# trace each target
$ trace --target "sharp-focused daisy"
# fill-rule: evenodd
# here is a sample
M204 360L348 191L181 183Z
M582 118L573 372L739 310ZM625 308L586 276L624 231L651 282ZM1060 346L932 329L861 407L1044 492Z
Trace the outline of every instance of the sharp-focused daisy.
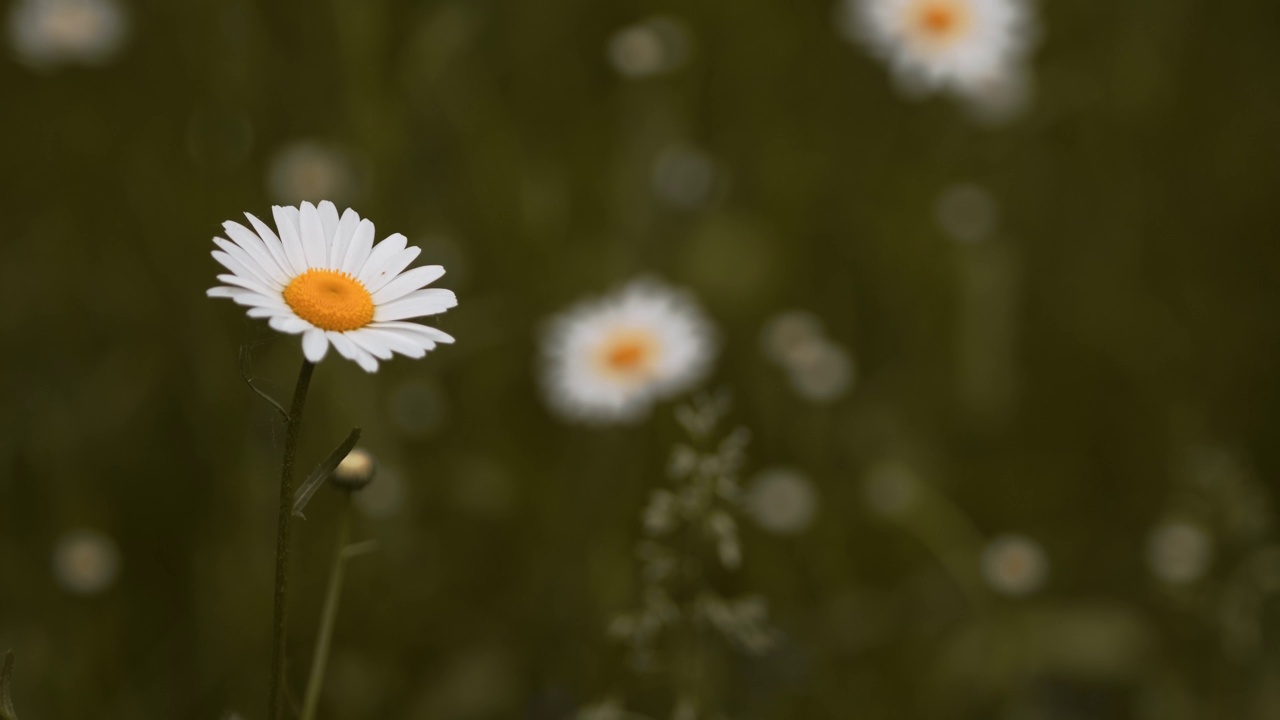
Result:
M572 308L554 320L544 340L546 393L551 407L570 419L601 422L621 422L637 420L646 415L654 402L676 395L700 381L708 370L714 351L713 329L699 308L688 295L652 281L635 281L608 297Z
M37 66L52 65L62 62L78 62L97 64L107 61L123 44L127 31L127 22L123 12L114 0L20 0L11 7L9 29L14 50L22 61Z
M389 360L394 352L419 359L439 343L453 343L453 337L435 328L405 321L410 318L439 314L458 304L453 291L424 287L445 274L438 264L405 270L421 250L408 245L403 234L393 234L374 246L374 225L348 208L340 217L333 203L325 201L316 206L306 202L299 207L273 207L276 231L246 212L253 231L231 220L223 224L230 241L215 237L214 258L232 273L217 276L225 285L208 290L209 297L225 297L249 308L248 316L268 319L271 327L281 332L301 335L304 354L310 362L320 362L331 343L341 355L358 363L366 372L376 372L380 360Z
M856 10L860 33L868 44L890 64L903 82L932 90L944 87L964 93L976 92L1015 71L1029 44L1024 0L848 0L859 3Z

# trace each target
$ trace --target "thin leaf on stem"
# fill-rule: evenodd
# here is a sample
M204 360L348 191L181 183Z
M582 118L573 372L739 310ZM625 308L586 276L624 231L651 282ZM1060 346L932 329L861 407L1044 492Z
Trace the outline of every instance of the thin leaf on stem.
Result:
M273 406L287 422L290 418L289 414L282 404L254 384L251 369L251 346L246 344L240 347L239 367L242 377L251 390L261 398Z
M358 441L361 433L360 428L354 428L344 441L333 450L312 472L307 479L297 490L293 507L293 515L305 519L302 511L319 488L329 477L338 465L351 451Z

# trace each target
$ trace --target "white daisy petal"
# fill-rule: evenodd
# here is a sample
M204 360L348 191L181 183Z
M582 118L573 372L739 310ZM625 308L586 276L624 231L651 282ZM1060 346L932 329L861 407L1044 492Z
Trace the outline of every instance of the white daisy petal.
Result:
M304 354L308 361L313 363L317 363L321 361L326 353L329 345L325 331L315 328L306 330L304 334L302 343Z
M426 289L413 292L393 302L375 306L374 322L390 321L437 314L457 305L457 299L452 291L441 289Z
M297 213L297 208L281 207L273 207L273 214L285 254L296 274L301 274L309 267L297 227L292 215Z
M325 200L321 202L316 206L324 229L324 235L326 242L326 247L331 249L331 244L338 224L340 220L337 209L333 202Z
M345 336L362 349L381 360L388 360L392 359L392 351L383 343L375 337L357 330L345 333Z
M275 330L289 334L300 334L314 327L302 318L282 316L278 316L270 319L269 324Z
M378 364L375 358L346 337L343 333L328 331L325 336L343 356L356 362L367 372L376 372Z
M276 317L287 317L291 315L288 310L280 310L269 307L255 307L247 308L246 316L257 319L268 319Z
M327 267L333 269L340 269L353 236L360 219L359 215L351 209L347 209L343 213L335 230L330 248L329 260Z
M433 282L445 274L444 267L437 265L429 265L412 269L400 275L377 291L373 291L373 300L375 304L383 304L397 300Z
M236 287L231 287L220 286L208 289L206 292L207 297L220 298L233 298L240 294L248 291L244 289Z
M284 273L290 277L300 273L303 269L294 267L285 254L282 243L273 230L251 213L244 213L256 233Z
M257 261L244 250L237 245L221 238L214 238L213 241L248 271L247 277L251 277L272 288L282 290L285 285L273 277L271 273L261 267ZM243 276L241 273L236 273Z
M395 321L371 323L370 327L380 329L399 331L424 336L440 343L453 344L456 340L450 335L434 327L417 323Z
M382 269L378 276L365 283L370 292L376 292L402 272L416 259L421 252L420 247L410 246L394 256Z
M368 326L349 334L356 335L368 335L393 351L412 358L420 358L425 356L427 350L433 349L417 342L407 334L372 326Z
M259 276L238 260L225 252L218 250L211 253L215 260L216 260L227 269L231 271L232 275L238 277L256 282L268 288L271 284L265 281Z
M222 282L249 290L262 296L276 299L283 302L280 292L269 287L263 284L258 280L236 275L226 274L221 274L216 277Z
M232 298L233 302L239 305L247 307L259 307L270 310L278 314L288 314L288 308L278 301L255 293L246 293Z
M396 233L388 237L374 247L367 260L356 276L370 292L374 292L391 279L383 275L385 269L391 265L396 256L406 248L407 241L404 235Z
M375 235L375 227L369 220L363 219L358 224L340 269L341 271L354 276L367 260L370 253Z
M260 238L255 234L243 226L233 221L227 221L223 225L225 231L230 239L243 249L254 259L258 266L274 280L283 286L289 279L289 274L285 272Z
M300 236L307 264L311 268L325 268L327 263L328 247L327 239L321 219L315 206L308 202L303 202L300 211Z

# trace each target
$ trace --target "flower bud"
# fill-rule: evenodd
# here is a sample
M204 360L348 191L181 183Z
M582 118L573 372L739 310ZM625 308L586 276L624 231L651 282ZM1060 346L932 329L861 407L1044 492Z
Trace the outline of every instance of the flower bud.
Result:
M362 448L356 447L337 465L330 477L330 482L340 489L350 492L358 491L369 485L374 478L377 468L377 464L372 454Z

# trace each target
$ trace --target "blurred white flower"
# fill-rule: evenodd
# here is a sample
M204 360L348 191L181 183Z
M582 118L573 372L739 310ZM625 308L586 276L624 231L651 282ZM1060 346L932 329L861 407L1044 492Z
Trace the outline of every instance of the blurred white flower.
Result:
M975 85L965 97L967 102L970 117L979 124L994 127L998 127L1009 123L1022 116L1030 105L1034 92L1034 77L1027 67L1026 63L1017 63L1001 75Z
M988 191L981 187L973 184L958 184L947 187L939 197L935 206L935 217L942 230L954 240L967 243L978 242L989 238L996 229L998 218L998 208L994 199Z
M94 530L77 530L65 534L57 541L53 555L53 572L56 580L67 590L74 593L87 595L99 593L107 589L114 583L119 571L120 559L117 544L109 537Z
M373 479L378 465L373 455L365 449L357 447L352 449L339 463L332 473L332 481L340 487L350 490L359 490L365 488Z
M874 512L886 517L898 517L909 511L916 501L918 493L917 480L911 468L897 461L882 461L869 469L866 473L863 486L864 500Z
M771 468L758 473L745 494L745 507L763 529L778 534L795 534L803 531L811 525L818 509L818 495L811 481L800 472L787 468Z
M1010 596L1026 596L1040 589L1047 578L1049 569L1047 556L1040 545L1027 537L1009 534L993 539L982 552L981 561L982 574L992 589L1002 594Z
M761 350L765 357L781 365L790 365L798 355L803 354L810 345L824 340L824 332L821 320L811 313L801 310L779 312L768 320L762 329L760 337Z
M669 398L692 387L707 374L715 351L713 329L697 304L686 294L653 281L635 281L603 299L584 302L555 318L542 340L545 359L544 388L550 407L568 419L598 422L624 422L642 419L657 400Z
M1027 9L1023 0L846 0L858 3L853 13L857 18L859 35L875 52L886 60L900 81L924 90L948 89L967 95L1011 73L1027 53L1030 43Z
M351 203L356 193L356 173L351 159L344 153L332 147L311 141L301 141L285 147L275 154L269 164L267 180L268 191L276 201L288 204L298 204L304 201L318 202L326 199L341 204Z
M246 212L253 231L231 220L222 224L229 239L214 238L213 258L231 273L216 276L224 284L206 291L209 297L226 298L247 308L248 317L268 319L270 327L280 332L300 336L304 356L313 364L321 361L332 344L338 353L371 374L395 353L418 359L441 343L453 343L453 337L433 327L405 320L442 313L458 304L451 290L425 287L445 274L442 265L427 265L405 270L419 254L419 248L408 246L404 236L396 232L374 246L375 226L349 208L340 216L333 202L323 201L317 206L305 201L300 207L273 207L276 231Z
M1176 585L1190 584L1203 577L1212 561L1214 542L1208 531L1198 524L1182 521L1166 521L1151 531L1147 544L1147 563L1152 573L1165 582Z
M787 365L788 375L795 391L802 397L814 403L827 403L838 399L848 391L855 379L855 368L852 358L843 348L831 342L821 341L807 344L798 350Z
M654 193L660 198L672 205L688 209L696 208L709 202L716 187L717 169L714 161L709 154L698 148L683 144L674 144L661 151L654 163L651 179Z
M119 50L127 36L128 26L127 19L120 7L114 0L18 0L10 9L10 38L15 52L20 60L32 66L42 66L76 62L88 64L100 64L106 62Z
M690 42L689 32L683 22L675 18L658 16L624 28L615 33L607 43L606 54L612 66L620 75L636 78L647 77L671 72L682 67L688 58Z

